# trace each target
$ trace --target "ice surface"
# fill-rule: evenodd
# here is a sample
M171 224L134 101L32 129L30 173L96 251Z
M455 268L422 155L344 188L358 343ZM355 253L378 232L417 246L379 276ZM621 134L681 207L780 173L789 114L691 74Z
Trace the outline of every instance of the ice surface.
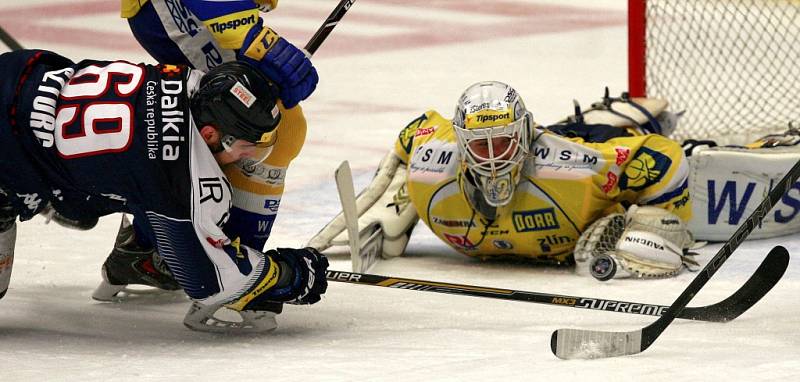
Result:
M461 381L552 380L614 381L638 379L660 381L717 379L722 381L797 380L800 375L800 306L800 240L787 238L747 242L736 252L690 306L721 301L743 283L773 245L783 244L796 256L783 280L753 309L729 324L676 321L648 351L636 356L594 361L560 361L549 352L550 333L557 328L568 327L623 331L644 327L654 318L485 299L333 283L322 303L309 307L287 306L274 333L249 337L223 336L192 332L181 325L190 302L179 294L148 295L122 304L98 304L89 298L100 277L99 269L114 240L119 216L109 216L90 232L70 231L37 219L21 224L10 291L0 303L0 381L189 381L283 381L426 380ZM339 210L332 172L345 158L352 163L357 190L364 186L401 127L430 107L450 117L459 93L474 81L493 79L509 82L520 92L539 123L552 123L571 112L573 98L585 105L597 100L608 85L614 94L626 88L625 1L360 0L313 58L321 77L318 91L303 105L310 127L304 150L290 169L280 213L268 246L301 246ZM646 302L669 305L695 276L687 272L671 280L599 282L564 270L481 262L458 255L437 240L423 225L416 230L406 256L379 264L373 273L478 285ZM0 4L0 23L26 46L53 49L74 59L93 58L150 61L130 35L114 0L7 0ZM337 1L284 1L267 19L291 40L303 46ZM345 248L331 250L332 269L350 270ZM719 246L701 249L703 263Z

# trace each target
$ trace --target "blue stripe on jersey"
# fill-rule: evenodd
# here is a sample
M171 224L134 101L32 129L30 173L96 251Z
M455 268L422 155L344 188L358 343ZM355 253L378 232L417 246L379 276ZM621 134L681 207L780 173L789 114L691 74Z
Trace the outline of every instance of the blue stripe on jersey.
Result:
M685 191L688 186L688 177L680 186L673 190L669 192L665 193L658 197L654 199L647 202L646 205L654 205L664 203L680 195Z
M204 21L229 14L258 8L258 4L251 0L183 0L183 3L199 18Z
M184 54L177 44L170 38L156 11L152 2L147 2L141 9L136 16L128 19L129 26L134 36L139 43L157 62L178 65L182 64L194 67L190 61Z
M197 235L191 220L182 220L170 218L148 210L146 213L156 239L159 254L164 258L176 280L184 289L187 295L194 299L202 299L220 292L220 287L216 267L207 256L204 248L198 240Z
M223 228L224 233L231 238L239 237L242 244L263 252L265 244L269 237L276 217L276 215L266 215L250 212L237 207L230 208L230 216L227 222Z

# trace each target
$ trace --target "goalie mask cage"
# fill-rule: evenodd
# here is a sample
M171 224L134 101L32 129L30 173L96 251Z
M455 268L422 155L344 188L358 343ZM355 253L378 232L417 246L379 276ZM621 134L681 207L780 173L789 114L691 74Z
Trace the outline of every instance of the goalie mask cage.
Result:
M664 98L670 102L670 111L686 110L671 138L681 141L688 139L712 139L720 143L744 144L765 134L785 131L791 122L800 120L800 0L629 0L629 90L631 95Z

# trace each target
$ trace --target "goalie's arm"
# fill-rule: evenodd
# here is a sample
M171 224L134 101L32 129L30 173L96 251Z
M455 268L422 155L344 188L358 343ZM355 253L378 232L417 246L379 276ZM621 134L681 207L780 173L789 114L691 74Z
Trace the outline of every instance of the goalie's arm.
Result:
M628 204L657 207L662 208L679 216L684 222L688 222L691 217L691 200L688 187L689 165L681 146L669 139L659 135L652 134L640 137L622 138L632 140L643 140L621 165L621 172L616 186L617 192L612 192L616 201Z

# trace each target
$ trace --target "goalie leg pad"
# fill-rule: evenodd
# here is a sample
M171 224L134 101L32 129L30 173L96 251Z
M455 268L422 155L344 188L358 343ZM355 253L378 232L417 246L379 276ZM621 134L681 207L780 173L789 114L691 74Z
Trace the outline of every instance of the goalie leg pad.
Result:
M670 104L664 99L638 97L632 98L625 94L620 97L610 97L606 87L606 93L601 101L593 104L588 110L582 111L578 115L579 107L576 111L576 115L558 124L565 123L571 120L581 120L587 125L607 125L629 129L639 135L650 133L655 133L667 136L674 131L681 113L673 113L666 110Z
M797 145L797 136L792 137L790 131L776 147L769 147L766 141L761 141L761 148L730 147L726 146L697 148L689 158L690 168L689 184L692 201L692 217L688 226L699 240L722 241L728 240L745 219L752 213L768 192L800 158L800 145ZM753 231L749 239L767 238L800 232L800 184L795 184L793 188L784 196Z
M384 237L383 245L382 250L382 257L386 259L399 256L403 254L405 249L407 246L414 226L412 225L406 233L393 238Z

